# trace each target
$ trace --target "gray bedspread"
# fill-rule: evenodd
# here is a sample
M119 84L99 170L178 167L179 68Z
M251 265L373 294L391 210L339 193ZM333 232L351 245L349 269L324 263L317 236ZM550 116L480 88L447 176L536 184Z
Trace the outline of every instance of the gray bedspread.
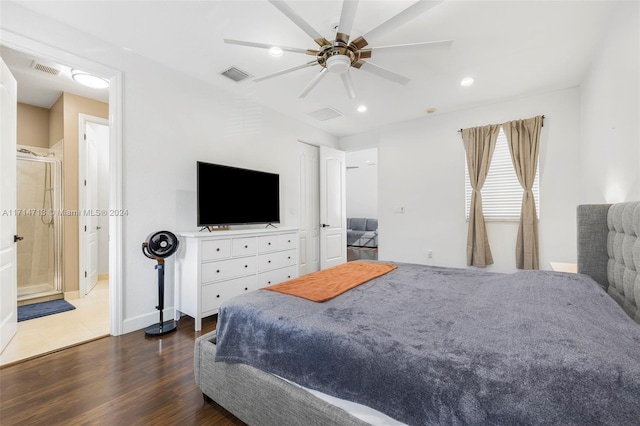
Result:
M220 309L217 330L217 361L247 364L333 396L365 404L409 425L501 424L578 425L640 425L640 329L602 289L595 281L584 275L537 271L500 274L399 263L399 268L324 303L316 303L270 291L259 290L229 300Z

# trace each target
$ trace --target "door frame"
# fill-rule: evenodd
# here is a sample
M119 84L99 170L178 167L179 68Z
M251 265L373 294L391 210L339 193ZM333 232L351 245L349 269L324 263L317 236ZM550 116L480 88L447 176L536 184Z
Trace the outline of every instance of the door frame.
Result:
M80 297L85 297L90 289L88 281L89 277L85 277L84 271L87 270L87 248L88 242L85 233L82 228L86 225L87 219L85 212L87 209L83 182L87 177L86 172L87 166L86 161L86 145L83 143L86 132L86 127L88 123L93 123L109 127L109 120L103 118L81 113L78 116L78 204L80 213L78 222L79 242L79 268L78 272Z
M122 134L123 130L122 121L122 72L57 48L28 38L4 29L0 29L0 38L3 44L12 49L90 72L98 76L108 79L110 83L109 92L109 126L110 130L109 141L109 211L124 211L123 204L123 141ZM123 216L109 215L109 286L110 334L119 335L123 333Z

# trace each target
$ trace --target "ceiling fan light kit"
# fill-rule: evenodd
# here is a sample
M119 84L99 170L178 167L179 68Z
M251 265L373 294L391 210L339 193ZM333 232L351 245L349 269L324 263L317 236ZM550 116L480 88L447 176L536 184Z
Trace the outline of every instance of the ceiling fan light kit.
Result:
M374 43L381 39L388 33L403 25L440 3L441 1L420 0L382 23L367 33L356 38L350 42L350 34L358 5L358 0L344 0L335 38L332 42L325 38L309 24L286 3L281 0L269 0L269 2L301 29L319 45L319 49L305 49L282 46L277 46L284 51L315 56L315 60L302 65L286 69L254 79L257 82L320 64L322 68L312 79L300 93L299 98L304 98L319 82L328 72L340 75L348 96L352 99L356 97L355 89L351 79L350 68L355 68L378 76L399 84L407 84L410 79L374 64L368 60L374 55L376 49L388 51L423 51L430 48L450 47L452 40L445 41L414 43L394 46L367 47L370 43ZM224 39L224 43L270 49L273 45L229 39Z
M351 65L351 61L348 56L341 54L329 56L323 66L327 68L329 72L340 74L342 74L348 71Z

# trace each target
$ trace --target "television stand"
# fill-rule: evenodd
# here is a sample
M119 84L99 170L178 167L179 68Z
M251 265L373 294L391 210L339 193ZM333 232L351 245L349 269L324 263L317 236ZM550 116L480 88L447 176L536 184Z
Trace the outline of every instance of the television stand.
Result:
M278 227L271 223L269 223L264 227L267 228L272 227L276 229L278 229Z
M174 291L174 320L179 320L182 314L193 317L196 332L200 330L202 318L216 314L221 304L232 297L270 285L285 281L298 276L298 232L297 228L284 227L276 229L249 229L214 232L182 232L177 234L180 238L180 250L176 253Z

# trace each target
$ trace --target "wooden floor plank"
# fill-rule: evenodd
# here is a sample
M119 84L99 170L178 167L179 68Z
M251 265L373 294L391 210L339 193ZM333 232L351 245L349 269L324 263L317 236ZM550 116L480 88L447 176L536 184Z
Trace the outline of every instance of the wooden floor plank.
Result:
M194 378L193 355L195 338L216 328L214 316L204 319L201 332L195 332L192 318L182 317L177 331L163 336L150 337L139 331L116 337L111 336L0 369L0 422L3 426L18 425L112 425L116 424L139 425L245 425L216 403L205 403Z

